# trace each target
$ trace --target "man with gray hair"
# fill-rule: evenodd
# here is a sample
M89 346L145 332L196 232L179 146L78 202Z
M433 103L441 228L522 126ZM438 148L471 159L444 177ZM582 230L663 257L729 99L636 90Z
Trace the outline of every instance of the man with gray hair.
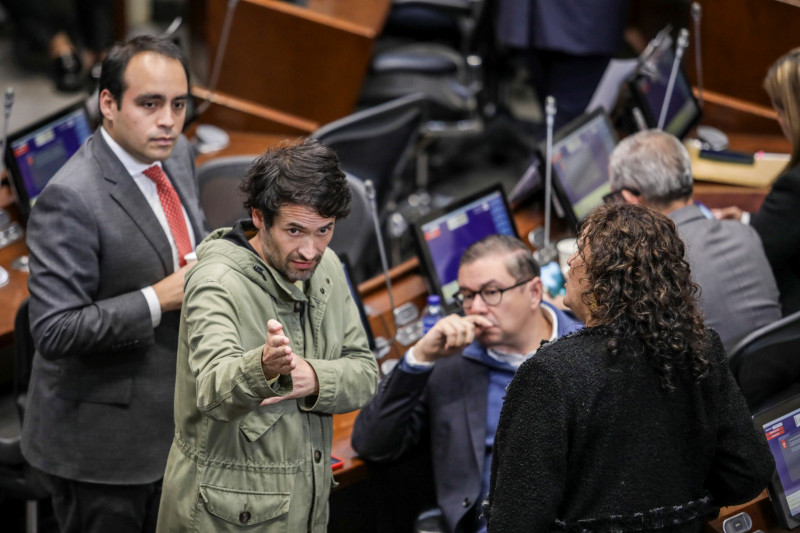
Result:
M690 266L694 280L700 287L699 299L708 325L718 332L728 352L746 335L760 327L778 320L781 316L778 289L758 234L750 227L734 221L717 220L706 207L693 201L693 181L689 154L681 142L672 135L656 130L650 130L637 133L621 141L610 157L610 173L611 197L628 203L641 204L669 216L674 222L686 246L686 259Z

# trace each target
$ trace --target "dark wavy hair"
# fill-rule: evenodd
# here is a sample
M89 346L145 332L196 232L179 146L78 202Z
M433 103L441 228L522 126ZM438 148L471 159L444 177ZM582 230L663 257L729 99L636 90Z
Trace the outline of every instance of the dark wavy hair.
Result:
M285 141L268 150L251 164L240 186L245 197L244 208L255 208L261 211L269 228L272 224L281 207L285 205L300 205L314 209L322 217L339 219L347 216L350 210L351 194L349 185L345 174L340 167L338 157L333 150L313 139L305 139L298 142Z
M591 314L591 324L600 328L608 335L607 348L614 358L623 353L647 358L659 374L662 388L673 391L677 382L685 379L700 380L707 374L710 364L705 354L703 317L696 298L698 287L691 279L690 267L684 258L684 245L673 222L666 216L645 207L627 204L599 206L580 226L578 251L585 264L585 277L590 285L581 295Z

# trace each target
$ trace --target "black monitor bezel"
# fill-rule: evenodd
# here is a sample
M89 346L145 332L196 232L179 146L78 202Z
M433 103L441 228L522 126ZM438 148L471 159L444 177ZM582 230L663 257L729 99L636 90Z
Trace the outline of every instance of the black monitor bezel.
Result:
M419 262L422 267L428 293L439 295L445 312L453 312L458 310L458 306L453 302L447 302L442 289L442 280L440 280L434 264L430 249L426 244L422 228L425 224L459 209L484 197L494 194L499 193L510 221L514 237L519 238L519 232L505 190L500 182L496 182L461 198L456 199L446 206L434 210L412 222L411 227Z
M792 529L800 527L800 519L792 516L786 499L786 495L776 468L767 487L772 504L777 517L782 526L788 529ZM753 421L757 430L763 434L764 431L763 426L767 423L782 418L793 411L800 410L800 393L779 403L769 407L753 415Z
M598 116L603 116L606 124L614 137L615 145L619 142L619 136L612 123L608 113L601 106L590 112L579 116L558 130L553 137L553 147L590 122L596 120ZM581 220L577 217L564 187L554 167L552 167L552 187L555 201L560 205L558 210L562 212L571 232L575 233ZM538 155L543 175L545 175L547 161L546 152L546 141L542 141L538 148Z
M80 100L56 111L8 135L4 154L8 178L22 220L26 222L31 212L30 198L16 159L13 154L12 145L20 139L62 118L72 114L76 111L83 111L91 132L93 124L85 100Z
M627 87L634 106L640 111L648 128L654 129L658 127L658 117L651 108L646 96L639 85L645 76L641 72L643 66L650 57L663 47L669 47L673 58L675 53L672 47L672 39L666 36L644 57L640 58L639 66L634 73L626 82ZM680 77L689 88L689 99L695 110L694 116L684 127L677 131L670 131L669 124L665 124L664 131L672 134L682 140L689 134L702 119L702 109L695 95L690 82L682 65L679 65L677 73L676 85Z

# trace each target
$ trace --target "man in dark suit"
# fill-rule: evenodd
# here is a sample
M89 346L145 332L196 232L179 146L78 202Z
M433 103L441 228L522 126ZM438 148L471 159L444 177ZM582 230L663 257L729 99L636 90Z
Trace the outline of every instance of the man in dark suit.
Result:
M36 348L21 445L27 461L42 471L53 496L53 506L62 532L154 532L163 473L174 429L172 411L179 317L185 272L190 266L193 247L205 234L205 221L199 206L192 154L187 140L181 135L189 89L187 63L174 43L143 35L115 48L103 64L99 102L103 125L57 173L38 198L28 223L30 316Z
M628 16L628 0L499 0L497 4L496 33L503 44L526 50L531 79L539 101L543 104L547 95L555 97L558 111L555 118L556 130L584 112L609 62L622 47L625 26Z
M707 208L693 200L693 179L689 154L681 142L674 136L655 129L636 133L621 141L612 153L610 160L610 185L618 199L631 203L644 205L670 217L675 224L685 245L685 257L691 268L693 280L700 286L699 301L705 316L705 324L718 332L727 353L745 336L758 328L776 321L781 317L778 288L758 234L752 227L730 220L717 220Z
M362 458L381 462L394 461L413 448L425 434L429 433L437 501L445 522L443 530L473 533L486 530L480 507L488 492L493 439L506 387L523 361L534 355L542 341L553 340L583 326L576 319L542 300L543 288L538 266L526 246L518 239L504 235L491 235L470 246L461 257L458 274L459 292L455 295L465 311L465 316L453 314L442 319L411 348L393 371L385 377L371 403L361 410L354 425L352 445Z

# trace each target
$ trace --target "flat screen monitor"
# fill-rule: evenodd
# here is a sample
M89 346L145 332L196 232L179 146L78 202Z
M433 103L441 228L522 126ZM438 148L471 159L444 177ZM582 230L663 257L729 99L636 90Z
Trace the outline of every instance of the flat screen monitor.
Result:
M634 102L648 128L657 128L663 105L665 101L675 55L672 46L673 40L667 35L651 48L628 83ZM683 139L700 120L703 114L682 68L678 68L663 127L664 131Z
M84 103L80 102L50 115L35 123L9 135L5 157L6 163L15 197L22 217L26 220L36 199L48 182L92 133L89 119Z
M800 394L754 415L754 422L758 431L763 431L776 464L776 470L768 486L771 501L782 527L789 529L800 526Z
M420 261L425 270L429 293L439 295L446 311L453 311L457 306L454 296L459 289L457 279L459 262L462 254L473 243L489 235L496 234L504 234L518 237L516 226L503 189L499 183L451 203L445 208L432 212L416 221L413 226Z
M358 309L360 318L364 328L367 337L369 348L374 352L376 349L376 343L360 293L356 284L354 283L352 275L353 271L351 265L347 256L343 254L339 256L342 263L349 289L352 297Z
M610 192L608 169L610 155L619 140L606 112L600 107L590 113L582 115L560 129L554 136L551 160L553 191L570 228L574 231L580 221L584 219L594 208L602 203L604 195ZM542 142L539 148L542 161L546 161L546 146Z

